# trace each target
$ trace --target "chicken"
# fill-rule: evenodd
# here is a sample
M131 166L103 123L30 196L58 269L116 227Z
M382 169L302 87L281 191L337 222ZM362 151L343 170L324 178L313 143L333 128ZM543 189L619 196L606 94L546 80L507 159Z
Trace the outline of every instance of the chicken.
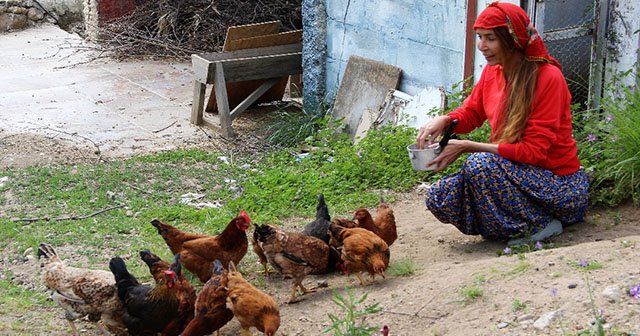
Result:
M306 225L303 231L303 234L317 238L323 241L329 246L329 237L328 230L331 223L331 219L327 205L323 194L319 194L318 199L318 203L316 207L316 218L311 222ZM318 269L311 272L311 274L320 274L333 273L336 269L345 270L340 260L340 252L335 248L330 246L329 257L327 267L322 269Z
M227 308L226 304L228 293L228 278L227 273L219 260L215 260L212 265L213 273L212 277L205 283L196 300L195 305L195 317L186 327L180 336L192 336L207 335L217 331L219 336L219 329L229 322L233 318L233 314L231 310Z
M163 331L163 335L178 335L193 318L194 314L194 306L196 299L196 293L189 280L185 278L183 272L177 270L176 288L179 288L175 294L178 300L178 307L176 313L167 324ZM147 250L144 250L139 253L142 260L147 264L152 275L157 285L162 283L166 270L170 269L171 265L156 255ZM174 255L174 263L176 263L178 268L182 266L179 264L180 254Z
M384 325L381 329L380 331L382 336L388 336L389 334L389 327L386 325Z
M183 283L178 279L181 275L181 267L178 254L169 269L163 271L163 276L158 279L158 283L153 287L141 284L134 276L129 273L123 260L119 257L115 257L110 260L109 267L115 279L118 295L125 309L123 319L130 335L155 335L160 332L164 335L177 335L181 330L174 333L171 322L177 317L180 304L180 297L178 293L182 288Z
M243 278L241 274L237 270L234 263L230 262L228 268L228 281L227 286L229 290L227 301L227 305L241 324L241 336L251 336L250 328L254 327L267 336L274 336L280 325L280 316L279 307L273 298L255 287Z
M306 225L303 231L304 235L312 236L322 240L323 241L328 244L329 242L329 238L328 229L331 224L331 220L328 208L325 202L324 195L320 194L318 198L318 203L316 207L316 218L311 222Z
M155 219L151 223L158 231L174 254L181 253L182 264L191 272L197 276L202 283L208 281L212 274L211 263L218 258L226 266L230 260L237 264L243 258L247 251L248 247L248 240L245 232L251 223L250 217L242 210L239 215L233 219L219 235L205 235L186 233L172 226Z
M65 316L72 331L72 335L79 335L74 321L87 315L89 320L95 322L102 321L107 329L113 334L126 335L125 327L122 319L123 307L118 297L114 279L111 273L103 270L92 270L67 266L58 256L54 248L50 244L40 243L38 249L38 257L43 257L42 267L43 265L42 280L45 286L52 291L52 300L65 310ZM98 323L99 328L103 334L107 334L106 330Z
M297 287L304 294L316 291L313 289L309 289L305 288L302 282L306 275L314 272L321 273L326 269L329 256L329 246L320 239L295 232L286 232L270 225L262 225L256 227L255 231L259 244L262 248L270 264L280 273L286 278L289 277L293 279L293 285L290 298L289 303L295 302Z
M384 272L388 266L390 258L390 252L387 244L379 237L372 232L362 228L345 228L332 222L330 230L332 244L342 246L342 253L341 257L348 271L355 273L359 280L361 285L365 285L365 280L361 277L360 272L368 272L373 280L375 280L375 275L379 275L385 278Z
M381 198L377 210L375 219L374 220L367 209L363 208L358 209L354 214L354 218L357 222L359 227L372 231L386 242L390 247L397 238L397 235L395 217L392 209L385 203L383 198Z
M269 269L268 265L269 263L267 257L258 240L258 234L257 230L254 230L252 237L252 249L254 252L258 257L260 262L263 266L264 270L262 272L266 275L268 276L271 272ZM258 227L255 223L254 225L257 229Z

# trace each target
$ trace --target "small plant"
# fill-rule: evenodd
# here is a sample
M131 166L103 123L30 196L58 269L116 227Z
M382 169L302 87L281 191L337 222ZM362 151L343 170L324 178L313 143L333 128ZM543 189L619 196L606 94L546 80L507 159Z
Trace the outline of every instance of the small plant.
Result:
M639 300L640 300L640 284L639 284L635 286L630 286L629 290L628 291L629 295L633 297L634 299Z
M585 280L587 287L592 310L592 313L594 317L595 323L595 331L596 335L601 336L605 336L604 326L604 314L603 310L597 308L593 296L593 292L590 283L588 274L585 274Z
M462 295L464 304L467 304L483 295L483 289L478 285L474 283L475 284L470 284L460 289L460 294Z
M391 264L388 269L389 274L395 276L404 277L413 275L417 271L417 267L413 259L407 258Z
M525 309L526 308L526 304L518 299L517 298L512 300L512 311L515 312L521 311Z
M332 325L324 330L323 333L327 333L333 331L334 336L370 336L379 331L381 327L371 326L365 323L366 318L370 315L378 313L382 310L377 303L359 308L367 298L368 294L364 294L358 299L354 298L353 288L347 288L346 293L346 297L341 295L334 289L333 294L332 301L339 307L343 314L342 316L329 313L328 315Z
M589 271L604 268L603 264L595 260L591 260L584 258L577 261L572 261L569 263L571 266L583 271Z

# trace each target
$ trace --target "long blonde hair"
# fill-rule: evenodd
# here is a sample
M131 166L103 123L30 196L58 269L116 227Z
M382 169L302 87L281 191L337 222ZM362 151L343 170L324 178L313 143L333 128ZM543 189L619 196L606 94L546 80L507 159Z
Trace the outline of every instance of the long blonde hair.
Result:
M494 143L514 143L520 140L523 134L523 131L531 113L532 102L534 97L538 74L538 66L536 62L525 59L523 51L516 48L513 38L505 27L498 27L493 29L500 40L505 51L518 53L522 53L523 58L512 70L509 75L506 86L507 94L504 102L502 102L504 116L501 124L497 126L491 140Z

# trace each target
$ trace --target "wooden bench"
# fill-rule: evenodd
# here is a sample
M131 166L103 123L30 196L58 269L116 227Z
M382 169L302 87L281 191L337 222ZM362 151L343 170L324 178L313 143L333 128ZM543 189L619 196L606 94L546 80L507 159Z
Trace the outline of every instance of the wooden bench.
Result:
M192 62L194 74L194 94L191 117L191 123L197 125L203 124L210 127L221 128L223 136L234 137L232 125L233 119L237 117L284 76L302 73L302 43L297 43L270 47L247 49L228 52L197 54L192 55ZM226 83L258 79L266 79L266 81L256 89L230 112ZM213 91L215 95L219 119L219 126L204 118L206 84L213 84Z

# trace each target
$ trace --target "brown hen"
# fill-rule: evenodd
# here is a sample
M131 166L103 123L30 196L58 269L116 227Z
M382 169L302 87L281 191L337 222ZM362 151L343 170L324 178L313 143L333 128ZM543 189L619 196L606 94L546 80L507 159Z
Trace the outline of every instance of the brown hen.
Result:
M355 273L362 285L366 284L363 278L361 277L360 272L368 272L374 281L375 275L379 275L385 279L385 271L389 264L390 256L390 252L387 244L379 237L371 231L361 228L346 228L332 222L330 230L332 244L342 247L342 259L348 272Z
M228 286L229 291L227 299L227 306L232 310L234 315L240 323L241 327L241 336L251 336L250 328L254 327L267 336L274 336L280 325L280 316L279 307L273 298L255 287L243 278L241 274L237 270L233 262L230 261L228 271Z
M306 275L312 273L323 273L327 267L329 258L330 247L320 239L295 232L286 232L270 225L256 226L255 233L257 239L269 262L273 267L286 278L289 277L293 279L293 285L289 302L290 303L296 302L296 294L298 287L303 295L315 291L314 289L309 289L305 288L302 282Z
M195 317L186 327L180 336L196 336L212 334L216 330L219 336L219 330L233 318L233 314L231 310L227 308L226 304L228 293L228 278L227 273L219 260L215 260L212 265L212 277L205 283L196 300L195 305Z
M393 211L385 201L381 197L376 213L376 219L373 218L367 209L363 208L358 209L354 214L354 218L357 222L359 227L366 229L373 232L385 241L390 247L397 238L397 234L395 218Z
M250 217L242 210L239 215L233 219L219 235L206 235L187 233L180 230L155 218L151 223L158 231L174 254L180 253L182 257L182 265L198 277L200 281L204 283L211 277L212 273L211 265L214 260L219 259L225 266L231 261L238 263L244 256L248 249L248 240L245 232L251 223Z

